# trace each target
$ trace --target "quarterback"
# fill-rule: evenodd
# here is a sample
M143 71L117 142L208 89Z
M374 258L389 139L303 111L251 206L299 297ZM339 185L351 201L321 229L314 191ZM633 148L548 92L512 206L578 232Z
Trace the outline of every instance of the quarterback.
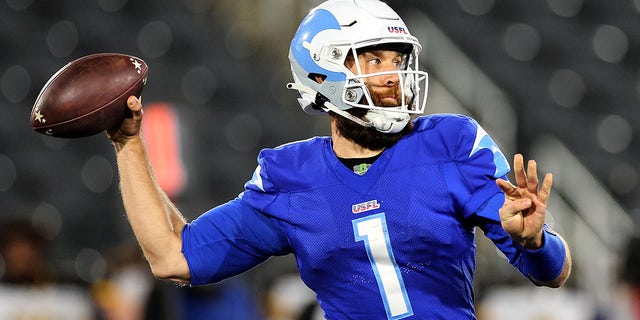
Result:
M127 102L134 115L107 132L115 147L121 182L121 191L128 219L156 277L194 285L213 283L244 272L277 255L294 254L301 278L315 293L326 319L475 319L473 285L476 228L481 230L517 269L536 286L561 287L570 275L571 265L570 251L562 237L545 225L546 206L552 187L551 173L539 182L535 160L525 161L519 153L513 157L514 185L505 178L511 166L497 145L476 121L466 116L450 114L425 115L428 77L417 62L421 46L395 11L379 0L329 0L312 9L301 23L292 40L289 55L293 80L287 87L298 92L300 106L307 113L328 117L332 135L294 142L260 151L255 171L237 198L216 206L188 223L155 181L140 131L143 115L141 102L132 96Z

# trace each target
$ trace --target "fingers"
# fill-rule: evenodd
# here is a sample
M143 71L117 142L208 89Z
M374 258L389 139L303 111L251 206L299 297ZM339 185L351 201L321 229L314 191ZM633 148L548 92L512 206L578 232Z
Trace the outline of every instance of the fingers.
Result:
M528 166L526 174L527 176L527 188L530 193L534 193L535 194L538 190L538 186L537 163L533 160L529 160L528 162Z
M518 188L525 189L529 194L536 195L536 193L541 201L546 204L550 194L553 180L552 174L548 173L546 174L541 186L540 188L537 170L537 163L534 159L527 162L527 170L524 169L524 157L520 154L514 154L514 174L517 186L512 185L506 181L502 182L497 182L499 187L508 195L514 193Z
M140 100L136 97L134 96L130 96L129 98L128 96L127 103L128 107L134 112L139 111L142 107Z
M127 101L127 105L132 112L133 116L134 121L140 121L142 118L142 107L141 100L137 98L134 96L130 96Z
M523 212L527 212L531 208L532 204L532 200L528 198L521 198L510 201L505 201L504 205L500 208L499 213L502 222L504 223L510 221L514 218L521 219L525 218ZM516 233L517 232L521 232L523 227L522 222L520 222L512 225L513 228L517 229Z
M551 173L547 173L544 178L542 186L538 194L541 201L545 204L546 204L551 193L551 191L553 180L553 176Z
M123 146L127 139L140 133L141 123L143 112L141 101L134 96L130 96L127 100L127 107L132 111L132 117L125 118L121 123L114 127L107 130L107 137L116 143L120 149Z
M537 172L537 164L535 160L529 160L527 164L527 170L524 169L524 157L520 154L514 154L514 174L516 181L517 186L520 188L527 189L531 193L537 193L539 185L539 182Z
M516 181L516 185L521 188L526 188L527 186L526 174L524 168L524 164L523 156L520 154L515 154L514 157L514 176Z
M516 191L516 187L510 183L510 182L503 179L497 179L496 182L498 186L506 195L510 195L514 192Z
M531 199L527 198L523 198L516 201L512 201L509 206L510 206L514 213L519 213L517 212L525 211L530 208L531 208L532 204L532 203Z

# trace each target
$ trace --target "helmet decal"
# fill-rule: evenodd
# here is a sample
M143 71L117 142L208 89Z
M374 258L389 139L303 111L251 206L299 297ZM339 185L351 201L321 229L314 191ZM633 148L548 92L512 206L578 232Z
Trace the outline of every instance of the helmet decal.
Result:
M334 29L341 30L338 20L328 11L323 9L318 9L306 17L301 23L292 41L292 52L293 56L300 66L310 73L316 73L326 75L328 81L339 81L345 79L345 75L341 73L331 71L320 67L313 59L312 55L304 42L310 43L315 36L321 32L330 29Z

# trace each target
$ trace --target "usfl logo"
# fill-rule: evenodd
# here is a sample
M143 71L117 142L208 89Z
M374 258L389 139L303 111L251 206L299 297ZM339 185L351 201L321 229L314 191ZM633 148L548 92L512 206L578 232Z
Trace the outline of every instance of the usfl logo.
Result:
M372 200L361 203L352 205L352 212L355 214L359 213L380 208L380 205L377 200Z
M388 26L387 29L389 33L395 33L408 34L407 30L403 27L395 26Z

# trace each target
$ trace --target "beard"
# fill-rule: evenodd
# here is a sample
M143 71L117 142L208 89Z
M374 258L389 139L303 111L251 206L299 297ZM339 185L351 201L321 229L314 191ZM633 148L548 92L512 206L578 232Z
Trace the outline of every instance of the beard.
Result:
M381 150L392 146L400 140L405 135L409 133L413 130L413 122L409 121L405 127L400 131L396 133L383 133L372 127L366 127L335 113L330 111L329 113L331 117L335 118L336 129L339 134L349 140L357 144L370 150ZM362 119L368 113L369 109L355 107L347 110L347 112L356 117ZM395 107L397 103L393 105L384 105L382 101L381 94L372 93L371 95L373 104L378 106ZM398 88L389 88L396 91L396 101L400 101L400 95Z
M413 122L408 122L406 126L399 132L395 133L383 133L372 127L365 127L337 114L333 112L329 112L330 115L335 118L336 128L339 134L349 140L356 143L361 146L370 150L379 150L393 146L397 142L405 135L409 133L413 130ZM348 109L348 112L355 116L362 117L369 111L366 109L356 108ZM359 116L356 114L362 114Z

